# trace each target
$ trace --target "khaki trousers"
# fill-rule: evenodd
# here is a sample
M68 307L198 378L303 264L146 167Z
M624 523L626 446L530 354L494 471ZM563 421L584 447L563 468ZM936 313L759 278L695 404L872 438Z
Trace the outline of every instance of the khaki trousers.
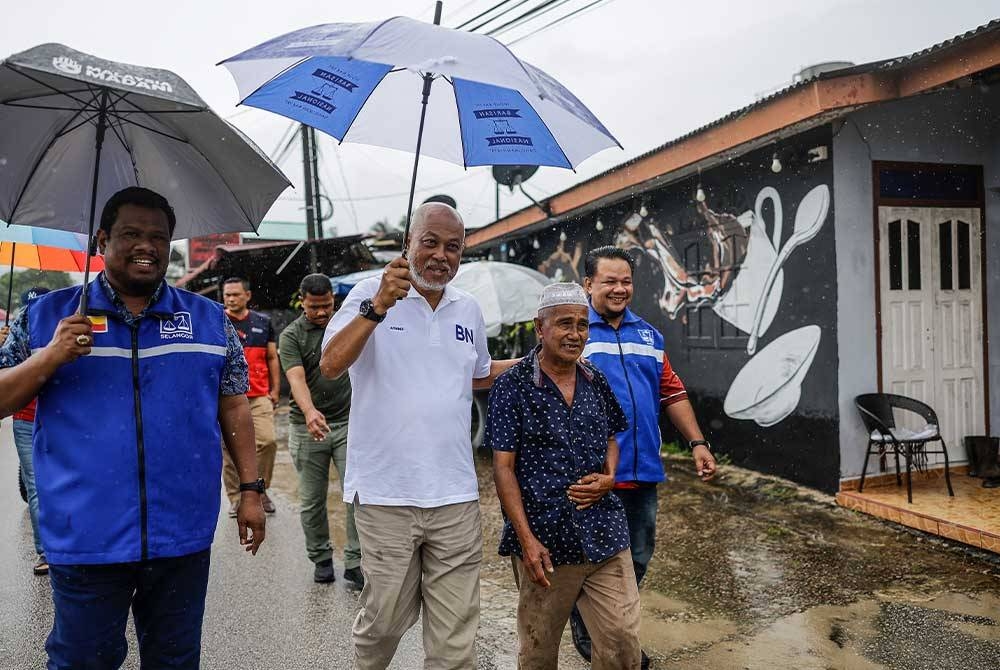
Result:
M433 508L362 505L355 500L355 518L362 551L361 567L366 581L359 600L360 610L353 627L356 667L362 670L383 670L391 662L401 637L422 614L425 670L465 670L476 667L475 638L479 621L479 581L482 556L482 538L479 501L474 501Z
M531 581L526 566L518 557L512 557L515 581L519 589L517 624L519 645L518 670L556 670L561 637L573 606L577 605L592 639L592 670L639 670L641 656L639 636L640 620L640 602L630 551L626 549L602 563L565 565L556 566L553 573L547 575L551 585L547 589Z
M254 427L256 450L256 460L258 476L264 479L266 488L270 486L274 468L277 446L275 433L274 412L273 404L268 396L248 398ZM239 486L240 482L238 473L228 450L223 442L223 479L227 495L231 503L236 501L240 498Z

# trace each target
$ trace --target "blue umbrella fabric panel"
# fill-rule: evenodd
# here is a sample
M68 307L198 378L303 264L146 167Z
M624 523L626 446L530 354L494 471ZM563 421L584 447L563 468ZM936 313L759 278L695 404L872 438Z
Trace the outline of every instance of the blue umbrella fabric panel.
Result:
M370 95L392 68L386 64L340 57L314 57L304 61L273 78L243 100L242 104L283 115L322 131L342 141Z
M572 165L546 125L520 92L511 89L455 78L453 82L462 136L465 166L500 165L545 165L572 169Z

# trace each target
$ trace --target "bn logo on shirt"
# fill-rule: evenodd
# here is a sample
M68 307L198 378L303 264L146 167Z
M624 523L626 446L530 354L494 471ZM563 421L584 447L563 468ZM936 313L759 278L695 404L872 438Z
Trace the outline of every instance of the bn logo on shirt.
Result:
M464 341L474 345L473 333L470 329L466 328L459 324L456 324L455 328L456 336L456 341Z

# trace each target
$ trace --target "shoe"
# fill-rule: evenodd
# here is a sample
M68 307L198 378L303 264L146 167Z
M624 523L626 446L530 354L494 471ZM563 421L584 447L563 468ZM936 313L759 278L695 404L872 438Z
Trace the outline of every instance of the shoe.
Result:
M363 589L365 581L363 574L360 569L360 567L352 567L344 570L344 579L358 589Z
M231 503L228 513L229 518L236 518L238 513L239 503L238 499Z
M314 582L319 583L331 583L335 581L335 576L332 559L316 562L314 570Z
M647 670L650 666L651 660L645 652L641 650L641 670Z
M262 507L264 511L268 514L273 514L276 512L276 508L274 504L265 492L260 497Z
M581 616L575 607L570 616L571 635L574 646L582 658L588 662L591 662L592 648L592 641Z
M36 563L33 567L33 574L41 576L42 575L47 575L49 572L49 565L46 558L44 554L39 554L38 559Z

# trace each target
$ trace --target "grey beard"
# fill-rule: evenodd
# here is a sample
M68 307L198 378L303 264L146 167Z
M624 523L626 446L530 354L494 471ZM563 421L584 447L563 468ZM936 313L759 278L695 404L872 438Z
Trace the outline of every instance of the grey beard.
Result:
M425 291L443 291L448 282L439 283L427 281L420 273L415 270L410 273L410 282L416 286L416 287Z

